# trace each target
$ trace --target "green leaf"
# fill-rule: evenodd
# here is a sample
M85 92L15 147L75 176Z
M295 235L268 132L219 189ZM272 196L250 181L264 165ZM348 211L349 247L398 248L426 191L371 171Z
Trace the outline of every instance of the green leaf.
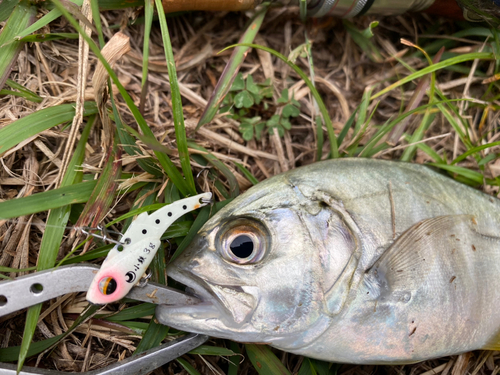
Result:
M57 8L66 18L88 44L93 53L97 56L99 60L103 65L113 82L116 86L138 124L143 133L146 138L154 138L154 135L134 102L119 80L116 74L111 67L102 54L99 48L93 40L84 32L79 24L61 3L60 0L52 0L52 2ZM167 155L161 152L155 151L155 154L159 162L169 177L174 183L186 196L190 194L190 188L176 166Z
M0 22L2 22L6 20L11 14L15 6L18 4L19 0L2 0L0 3Z
M36 21L32 25L16 35L16 39L21 39L26 36L35 32L58 18L62 15L61 11L58 9L52 9L51 11ZM79 7L83 4L83 0L70 0Z
M232 201L232 199L226 199L225 201L219 202L212 206L206 206L201 209L198 214L189 232L179 246L171 258L171 262L177 258L191 242L195 236L211 215L213 215L219 210Z
M59 341L65 334L62 334L45 340L33 343L30 347L27 353L27 357L33 356L46 350ZM12 362L17 360L20 352L21 346L12 346L14 347L0 348L0 362Z
M372 100L381 96L392 90L416 79L424 76L428 74L442 69L447 68L460 63L477 59L480 60L494 60L495 58L494 53L480 52L474 52L476 53L463 54L440 62L429 66L418 71L402 79L387 87L375 94L370 98Z
M211 121L219 109L222 100L229 90L234 79L249 50L249 46L238 46L233 52L230 59L225 68L208 102L204 112L201 117L196 128L197 129ZM252 43L255 37L259 31L268 8L268 3L264 3L259 11L255 15L253 19L249 23L244 33L240 39L240 42L245 43Z
M280 98L277 101L278 104L285 104L289 102L289 92L288 88L286 88L282 90Z
M8 125L0 129L0 155L1 155L16 145L29 138L39 133L62 123L72 120L75 114L74 103L52 106L38 111L20 119L15 121ZM97 109L94 102L86 102L84 108L84 116L88 116L97 113Z
M245 346L247 354L257 372L262 375L291 375L284 365L279 360L270 349L269 347L264 345L246 344Z
M96 185L97 181L89 181L59 188L21 198L9 200L0 203L0 219L7 219L17 217L45 211L78 203L83 203L87 201Z
M456 174L462 176L479 184L481 184L484 182L484 178L482 174L478 172L462 167L454 165L443 164L433 163L426 163L428 164L447 171L453 174Z
M257 94L251 93L251 94L254 99L255 104L258 105L260 104L263 97L259 94Z
M149 324L147 329L137 347L134 354L138 354L145 351L155 347L159 345L165 338L169 331L169 327L163 325L155 322L155 318L154 315Z
M252 75L248 75L247 77L246 84L246 89L251 93L257 95L259 94L259 87L254 82Z
M175 359L179 362L186 371L188 374L193 375L200 375L200 374L189 362L184 359L180 358Z
M373 37L374 36L373 29L377 27L379 24L379 22L377 21L372 21L368 27L360 33L364 36L364 37L368 39Z
M231 356L238 355L238 354L229 349L221 347L205 345L203 345L196 348L189 352L189 354L209 355L220 356Z
M266 123L267 126L270 127L275 127L279 125L280 120L280 116L278 115L273 115Z
M242 122L239 129L242 136L244 140L249 141L253 139L254 133L254 126L250 123L246 122Z
M240 108L249 108L253 106L254 102L254 100L252 96L248 91L244 90L239 93L234 97L234 101L235 107Z
M235 78L233 83L230 89L230 91L240 91L245 89L245 82L242 73L238 73Z
M155 314L156 305L151 303L141 303L141 304L126 308L122 310L118 313L114 315L104 318L108 321L115 322L131 320L140 318L144 318L146 316Z
M186 183L188 191L184 193L186 196L188 192L192 195L197 195L193 174L191 167L189 153L187 145L187 139L180 90L175 67L175 62L168 29L163 6L160 0L156 0L157 13L160 21L161 30L168 70L168 74L171 90L173 116L175 132L177 143L177 147L179 154L180 162Z
M246 46L260 49L270 53L283 61L299 75L304 81L310 90L315 100L316 100L327 129L328 135L330 139L330 152L332 158L338 158L339 156L338 145L334 129L333 128L333 124L323 100L314 85L304 72L296 65L291 62L284 56L278 52L272 49L263 46L252 44L243 44L243 43L236 46L240 46L242 45ZM232 48L235 46L230 46L225 49Z
M13 65L16 61L18 55L25 43L20 41L15 41L14 39L17 34L33 23L36 15L36 7L31 5L29 1L25 0L19 2L10 15L5 25L0 33L0 89L2 89L9 75ZM0 5L4 6L3 1ZM8 2L5 6L9 6Z
M26 36L19 40L22 42L44 42L56 40L74 39L78 39L79 35L76 33L50 33L46 34L38 34L30 35Z
M39 271L51 268L54 266L70 214L71 206L67 205L50 211L46 222L47 226L42 238L37 261L37 270ZM94 121L94 116L87 123L82 133L76 149L65 174L61 182L61 187L67 187L82 182L83 172L76 167L82 164L85 156L85 148L90 131ZM17 371L20 372L23 366L30 347L41 310L43 304L39 304L29 308L27 313L22 341L18 358Z
M259 182L252 174L250 171L241 164L235 162L235 164L237 167L245 176L253 185L257 185ZM264 123L261 124L264 125Z
M43 98L38 95L32 91L17 83L9 79L7 79L5 83L13 89L17 89L21 92L18 93L13 94L19 96L26 98L25 99L38 103L43 102Z
M296 117L300 115L300 109L296 107L297 106L291 104L287 104L283 109L282 115L287 118L290 117Z
M282 127L288 130L290 130L292 126L290 121L286 118L281 117L281 123ZM281 137L282 136L284 135L284 131L282 135L280 132Z
M262 121L262 122L257 123L255 126L255 136L257 140L260 140L262 136L262 131L263 131L266 124L266 123Z
M361 31L351 22L343 19L344 26L350 35L353 40L366 54L372 61L379 63L383 62L383 58L378 49L370 39L373 34L371 30L373 24L379 25L376 21L371 23L369 28L367 30Z

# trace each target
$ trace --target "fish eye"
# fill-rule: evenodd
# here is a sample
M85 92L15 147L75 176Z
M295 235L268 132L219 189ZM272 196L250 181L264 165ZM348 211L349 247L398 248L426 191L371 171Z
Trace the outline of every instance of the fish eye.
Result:
M240 234L233 238L231 243L229 244L229 248L231 252L234 256L238 258L243 259L247 258L252 255L254 248L254 243L251 237L245 234Z
M269 237L265 228L259 223L253 220L239 219L230 223L228 228L223 229L219 239L218 247L223 257L232 263L243 264L255 263L261 260L265 254Z

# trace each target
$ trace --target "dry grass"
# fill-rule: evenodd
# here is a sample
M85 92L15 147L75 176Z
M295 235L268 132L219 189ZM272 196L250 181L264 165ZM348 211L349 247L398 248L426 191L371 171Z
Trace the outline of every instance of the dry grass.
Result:
M216 53L238 40L248 18L244 14L224 13L212 14L192 13L168 20L183 102L188 135L223 161L235 175L242 191L252 184L235 168L235 162L245 165L258 180L316 161L317 131L311 117L314 111L309 90L287 65L265 53L251 51L240 70L244 75L251 74L257 82L272 78L276 98L284 87L289 87L301 104L302 115L294 120L292 130L283 137L265 135L261 141L243 142L237 121L220 116L197 132L193 132L231 52ZM448 20L436 20L424 15L383 18L373 40L382 57L379 63L372 62L353 41L340 20L317 20L310 28L317 86L325 101L337 134L359 104L367 87L382 83L376 91L407 74L408 70L396 62L395 55L417 70L427 65L422 59L410 56L415 50L400 43L401 37L419 45L424 32L433 28L433 35L425 40L426 44L460 30L459 26ZM118 29L106 27L114 24L130 37L131 50L114 66L118 77L139 107L156 137L169 148L174 148L175 137L172 116L170 91L159 26L153 28L150 49L150 70L147 94L141 102L141 77L143 26L127 24L142 13L138 10L102 12L101 19L106 40L110 39ZM0 97L0 128L39 109L75 101L78 89L78 41L67 40L27 45L20 54L11 78L44 98L42 103L36 104L14 96ZM7 200L26 196L53 188L61 166L71 151L66 149L70 131L66 126L46 131L7 152L0 160L0 199ZM99 368L130 354L139 342L140 336L121 331L116 326L82 326L52 353L30 359L27 364L69 371L81 371ZM405 366L342 366L338 374L497 374L500 370L500 357L498 352L476 352ZM35 266L46 214L38 214L0 223L0 265L16 268ZM270 47L286 55L304 41L304 26L300 23L297 10L271 10L265 20L256 42ZM41 314L35 339L40 340L62 333L85 305L84 297L71 295L50 303L50 312ZM440 71L437 80L439 88L451 99L470 97L481 103L488 87L479 78L450 71ZM425 143L438 153L454 158L466 151L444 116L439 115L425 134ZM492 106L485 122L481 121L483 108L464 102L462 115L472 126L471 138L486 143L498 140L498 114ZM383 96L371 124L382 124L397 115L412 95L416 85L410 84ZM102 168L107 143L105 126L95 126L90 136L83 171L94 173ZM19 346L23 334L24 314L20 313L0 318L0 347ZM220 357L189 356L188 360L203 374L226 373L227 361ZM164 181L142 172L135 158L123 154L123 172L141 172L134 180L158 182L157 192L163 191ZM116 203L105 220L111 220L127 212L133 204L134 194L129 193ZM479 38L461 38L453 48L460 53L480 50L483 44ZM408 144L404 140L379 153L376 157L398 159ZM300 357L284 353L277 354L293 373L297 372L302 361ZM84 95L86 100L96 100L90 80L98 60L91 53L88 59L91 74ZM121 97L117 96L118 107L124 123L135 126L135 121ZM490 179L500 175L500 162L495 157L485 166L484 175ZM61 18L50 25L50 32L72 32L66 21ZM187 373L176 362L155 372L159 374ZM220 193L203 172L196 181L204 189ZM255 370L247 359L240 367L240 374L254 374ZM434 160L419 149L414 160L420 164ZM421 119L421 115L410 118L407 129L411 134ZM483 63L482 68L488 77L494 74L494 61L488 66ZM61 258L72 248L69 238L60 249ZM362 17L354 23L364 29L371 19ZM460 165L477 169L476 161L469 158ZM350 131L340 149L344 151L353 138ZM489 193L498 193L497 187L486 185L482 188ZM371 125L363 138L367 141L376 129ZM203 170L203 166L193 163L194 174ZM297 63L306 69L307 61L300 57ZM145 153L154 156L148 146L141 144ZM261 109L260 116L269 117L273 114ZM328 155L329 145L325 141L323 156ZM106 308L121 309L125 306L117 305ZM174 154L173 161L179 166L179 160Z

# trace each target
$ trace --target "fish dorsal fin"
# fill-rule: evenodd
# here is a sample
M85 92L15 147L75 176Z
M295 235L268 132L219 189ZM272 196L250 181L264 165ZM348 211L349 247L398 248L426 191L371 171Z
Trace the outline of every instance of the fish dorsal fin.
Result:
M408 291L415 290L421 284L433 267L436 257L442 256L439 251L449 247L455 233L470 232L471 227L477 223L472 215L447 215L424 220L412 226L397 239L382 255L366 273L365 278L365 284L373 297L399 291Z

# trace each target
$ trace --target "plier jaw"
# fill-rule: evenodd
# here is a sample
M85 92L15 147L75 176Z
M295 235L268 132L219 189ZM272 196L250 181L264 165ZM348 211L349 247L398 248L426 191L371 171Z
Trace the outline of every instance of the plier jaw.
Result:
M26 275L13 280L4 281L0 282L0 317L13 313L17 311L69 293L87 291L100 267L89 264L75 264ZM190 351L203 344L209 337L204 335L189 334L165 344L134 356L106 368L82 373L87 375L110 374L145 374ZM159 284L149 282L142 286L134 286L126 297L134 300L156 304L195 304L200 301L195 297L187 295L175 289ZM19 374L33 374L46 375L63 374L61 372L36 368L30 368L25 366ZM17 366L0 362L0 375L16 374Z

